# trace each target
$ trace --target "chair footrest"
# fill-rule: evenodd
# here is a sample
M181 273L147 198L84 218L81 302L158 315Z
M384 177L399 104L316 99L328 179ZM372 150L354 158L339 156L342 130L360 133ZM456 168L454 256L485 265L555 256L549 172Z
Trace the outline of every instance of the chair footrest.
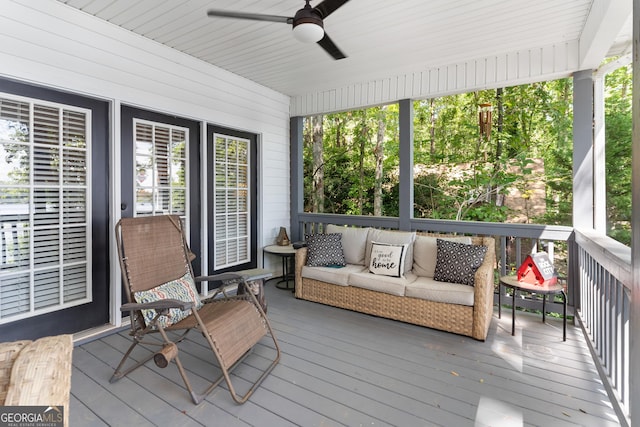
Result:
M253 304L245 300L222 300L207 304L198 312L226 368L230 367L268 333L266 322Z

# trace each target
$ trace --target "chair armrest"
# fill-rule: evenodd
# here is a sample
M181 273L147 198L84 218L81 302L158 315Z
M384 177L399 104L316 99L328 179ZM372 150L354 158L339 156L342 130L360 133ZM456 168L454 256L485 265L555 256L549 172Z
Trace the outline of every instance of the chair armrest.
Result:
M303 285L301 271L302 273L302 267L306 265L307 260L308 248L306 247L302 247L297 249L295 253L295 293L296 297L301 298L303 294L302 293L302 289Z
M210 282L217 283L217 287L219 287L228 284L228 282L234 282L232 283L241 282L245 279L240 274L234 273L222 273L220 274L205 276L199 276L194 278L194 282Z
M241 286L244 284L246 290L246 282L244 277L237 273L229 272L227 273L223 273L206 276L199 276L194 279L195 282L208 282L213 286L209 286L208 291L212 292L202 299L202 303L208 303L220 297L221 295L225 298L231 298L226 292L228 287L237 286L239 291Z
M122 305L119 309L123 312L127 311L128 312L136 311L145 309L146 310L154 309L155 310L167 310L173 308L178 308L183 311L189 310L193 307L194 303L190 301L189 302L173 299L165 299L152 302L144 303L127 303Z

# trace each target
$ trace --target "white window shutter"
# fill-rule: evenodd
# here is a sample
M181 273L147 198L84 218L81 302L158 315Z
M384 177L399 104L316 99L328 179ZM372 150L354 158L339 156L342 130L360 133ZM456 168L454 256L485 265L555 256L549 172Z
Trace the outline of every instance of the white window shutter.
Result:
M189 133L189 129L161 123L134 119L134 148L136 161L134 174L135 216L173 214L181 216L188 229L188 155L187 144Z
M91 112L80 108L0 93L0 186L3 196L0 200L0 256L0 323L5 323L85 303L91 301L90 252L91 207L89 202L91 185L89 173Z
M250 261L250 203L251 183L249 173L249 140L221 134L214 134L214 181L213 185L215 237L215 270L245 263Z

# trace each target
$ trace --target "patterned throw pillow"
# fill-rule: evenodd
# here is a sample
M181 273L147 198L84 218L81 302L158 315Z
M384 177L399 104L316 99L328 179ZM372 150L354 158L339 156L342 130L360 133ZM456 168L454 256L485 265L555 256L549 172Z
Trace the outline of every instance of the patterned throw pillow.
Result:
M346 264L341 241L342 234L338 233L331 233L329 234L317 234L305 236L308 250L307 255L307 266L312 266L317 267L321 266L336 267L344 267Z
M372 242L371 253L371 257L369 267L369 271L374 274L383 275L394 277L404 277L404 263L406 256L408 244L389 244L376 242Z
M134 293L134 299L139 303L144 303L153 302L166 299L174 299L187 302L194 302L196 310L202 307L202 303L197 292L193 279L189 272L182 277L158 286L146 291L141 291ZM173 308L169 310L169 317L163 316L158 319L158 323L165 327L169 326L178 322L189 316L191 310L183 311L178 308ZM156 311L152 309L148 310L144 309L142 312L145 322L148 326L156 315Z
M458 283L473 286L475 273L483 262L487 251L487 247L483 245L472 245L437 239L437 257L434 275L434 280L439 281L453 283Z

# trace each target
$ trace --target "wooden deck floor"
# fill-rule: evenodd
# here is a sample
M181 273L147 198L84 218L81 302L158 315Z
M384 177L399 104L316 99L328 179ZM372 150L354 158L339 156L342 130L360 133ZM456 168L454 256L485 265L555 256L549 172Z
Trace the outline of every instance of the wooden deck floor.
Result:
M113 385L108 382L114 367L130 343L126 330L82 345L74 349L70 422L71 427L108 425L209 426L336 426L340 425L361 426L521 426L525 425L562 426L566 425L613 426L618 424L579 328L568 325L567 341L563 342L560 320L542 324L539 316L521 314L517 316L516 337L511 337L511 316L508 309L499 320L495 315L486 342L294 299L292 293L268 286L266 290L269 304L268 315L283 351L282 360L247 403L236 406L224 386L217 387L201 405L193 405L173 365L161 370L151 362ZM181 353L184 362L193 373L197 384L203 383L202 377L217 372L206 360L204 340L194 334ZM255 376L257 366L263 366L268 345L266 341L235 371L238 381Z

